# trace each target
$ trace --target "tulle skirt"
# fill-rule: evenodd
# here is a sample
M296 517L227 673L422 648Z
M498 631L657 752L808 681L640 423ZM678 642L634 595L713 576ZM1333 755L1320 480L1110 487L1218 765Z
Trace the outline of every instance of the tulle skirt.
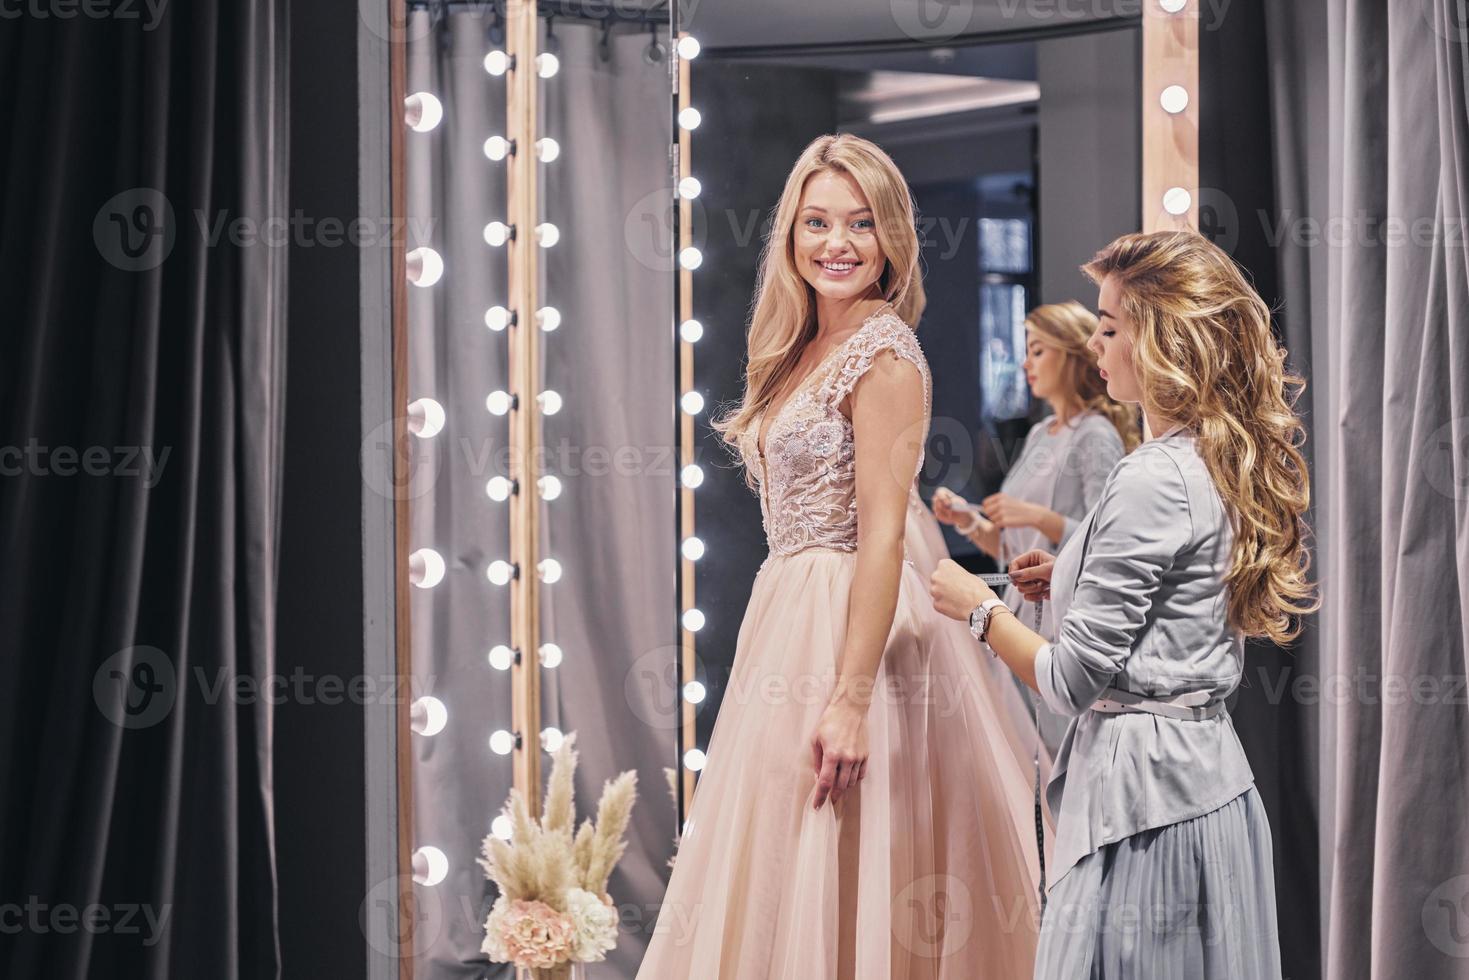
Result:
M1038 865L1033 806L1033 770L1015 748L979 647L963 626L935 615L923 576L905 561L897 606L868 716L869 760L866 778L837 804L813 810L816 782L810 740L835 680L845 637L855 553L811 550L768 559L756 577L734 660L665 899L638 977L647 980L975 980L1031 976L1038 933Z

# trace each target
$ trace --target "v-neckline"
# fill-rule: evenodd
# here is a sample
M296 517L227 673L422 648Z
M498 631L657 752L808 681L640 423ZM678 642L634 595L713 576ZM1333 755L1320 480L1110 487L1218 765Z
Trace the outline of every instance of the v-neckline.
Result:
M771 412L769 406L759 416L755 435L756 447L762 469L762 479L764 474L766 456L764 446L770 433L779 422L782 415L812 380L823 371L832 356L848 344L885 310L889 309L889 304L885 304L867 317L852 333L832 347L789 393L775 412ZM769 429L765 428L767 417L769 421Z

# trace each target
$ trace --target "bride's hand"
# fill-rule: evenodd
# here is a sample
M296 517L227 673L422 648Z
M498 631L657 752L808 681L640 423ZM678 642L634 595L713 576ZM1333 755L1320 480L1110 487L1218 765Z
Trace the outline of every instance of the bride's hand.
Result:
M834 805L865 776L868 758L867 712L865 708L842 700L827 705L811 739L813 763L817 774L816 794L814 809L819 810L829 797Z
M932 508L935 516L940 522L955 526L968 524L972 521L971 513L965 500L947 488L941 487L935 491L932 500Z
M1032 602L1050 598L1050 582L1055 560L1054 556L1044 550L1036 549L1022 554L1011 562L1008 570L1012 581L1025 599Z

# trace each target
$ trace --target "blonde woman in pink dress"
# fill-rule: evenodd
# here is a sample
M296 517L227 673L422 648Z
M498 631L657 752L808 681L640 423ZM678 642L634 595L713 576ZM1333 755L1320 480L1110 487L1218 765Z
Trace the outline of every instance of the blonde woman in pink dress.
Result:
M924 303L911 198L895 165L877 146L854 136L820 137L801 154L788 179L767 241L749 336L745 399L715 426L738 450L760 500L770 553L756 577L726 688L660 915L638 976L644 980L971 980L1030 976L1037 934L1037 859L1032 817L1032 775L1007 747L996 705L969 640L938 627L925 582L904 554L905 517L929 422L931 377L913 330Z

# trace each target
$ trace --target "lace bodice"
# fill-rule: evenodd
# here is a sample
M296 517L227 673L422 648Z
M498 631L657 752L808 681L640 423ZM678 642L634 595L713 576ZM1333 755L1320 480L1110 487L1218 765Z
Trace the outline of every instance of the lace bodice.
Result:
M771 555L787 555L810 548L856 551L857 517L855 486L855 455L852 424L839 407L883 350L889 350L918 367L924 389L924 438L931 410L931 380L928 365L913 331L897 316L886 310L869 317L858 330L831 351L778 410L767 432L763 459L757 444L764 417L755 417L737 440L744 466L755 475L761 502L763 522ZM922 466L921 449L917 468Z

